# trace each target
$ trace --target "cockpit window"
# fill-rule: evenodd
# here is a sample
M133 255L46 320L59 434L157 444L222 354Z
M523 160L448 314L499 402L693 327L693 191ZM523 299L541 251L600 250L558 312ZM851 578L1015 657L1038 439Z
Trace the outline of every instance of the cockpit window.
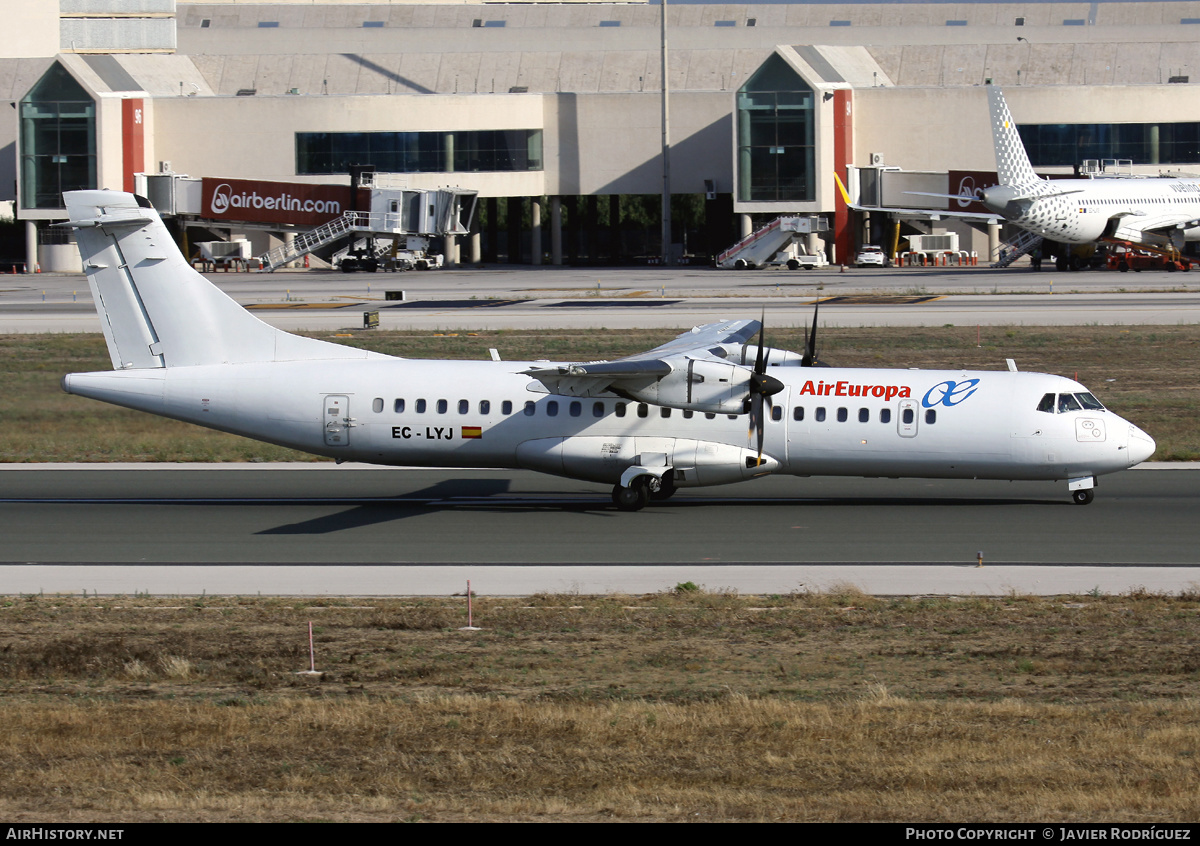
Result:
M1081 410L1081 405L1072 394L1060 394L1058 401L1058 412L1062 413Z
M1101 411L1106 409L1091 393L1083 392L1074 394L1060 394L1048 393L1043 396L1038 405L1037 410L1048 413L1065 413L1073 411L1086 410Z

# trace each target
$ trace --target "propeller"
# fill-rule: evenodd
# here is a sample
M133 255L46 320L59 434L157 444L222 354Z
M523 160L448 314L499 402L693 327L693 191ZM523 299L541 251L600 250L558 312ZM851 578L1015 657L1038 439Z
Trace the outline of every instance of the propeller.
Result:
M759 341L754 368L750 375L748 402L750 406L750 423L747 435L749 439L757 431L757 464L761 466L765 432L765 408L774 407L770 397L784 389L784 384L778 379L765 373L769 362L769 355L765 354L764 344L765 324L765 309L760 323Z
M820 299L818 298L814 303L814 314L810 333L807 326L805 330L805 350L801 362L801 366L809 367L814 366L820 366L816 351L816 342L818 315Z

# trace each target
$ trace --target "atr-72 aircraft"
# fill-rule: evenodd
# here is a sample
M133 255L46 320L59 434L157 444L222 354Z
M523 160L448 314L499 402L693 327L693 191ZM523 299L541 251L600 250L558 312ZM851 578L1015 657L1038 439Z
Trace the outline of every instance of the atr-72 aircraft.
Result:
M401 466L521 468L612 485L616 506L632 512L683 487L720 485L772 474L1066 481L1075 503L1090 503L1097 476L1136 465L1150 456L1156 445L1143 431L1105 408L1082 384L1064 377L1010 370L970 372L816 367L815 321L804 354L764 348L759 320L739 320L702 325L649 352L609 362L567 363L403 359L288 334L258 320L190 267L148 200L126 193L90 189L64 195L115 370L65 375L62 386L68 392L338 459Z
M1005 100L999 88L987 86L999 184L983 190L981 200L988 209L1003 216L1010 223L1054 241L1071 244L1093 243L1099 240L1129 242L1162 250L1182 249L1186 241L1200 241L1200 180L1172 178L1113 178L1046 180L1035 175Z

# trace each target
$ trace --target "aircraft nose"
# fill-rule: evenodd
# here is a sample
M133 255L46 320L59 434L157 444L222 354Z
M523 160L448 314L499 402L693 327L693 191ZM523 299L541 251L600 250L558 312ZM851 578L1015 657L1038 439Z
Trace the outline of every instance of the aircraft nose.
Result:
M1148 434L1133 424L1129 424L1129 435L1128 458L1130 467L1135 466L1148 459L1154 452L1156 448L1156 443Z

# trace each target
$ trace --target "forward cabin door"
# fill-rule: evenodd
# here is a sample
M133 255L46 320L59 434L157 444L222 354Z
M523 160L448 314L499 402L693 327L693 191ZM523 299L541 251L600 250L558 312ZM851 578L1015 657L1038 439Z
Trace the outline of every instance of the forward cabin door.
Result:
M323 423L324 429L324 443L328 446L347 446L349 442L349 431L353 424L349 411L348 395L326 395L324 399Z
M917 436L919 422L918 418L919 410L917 401L913 399L901 399L898 405L898 432L901 437L910 438Z

